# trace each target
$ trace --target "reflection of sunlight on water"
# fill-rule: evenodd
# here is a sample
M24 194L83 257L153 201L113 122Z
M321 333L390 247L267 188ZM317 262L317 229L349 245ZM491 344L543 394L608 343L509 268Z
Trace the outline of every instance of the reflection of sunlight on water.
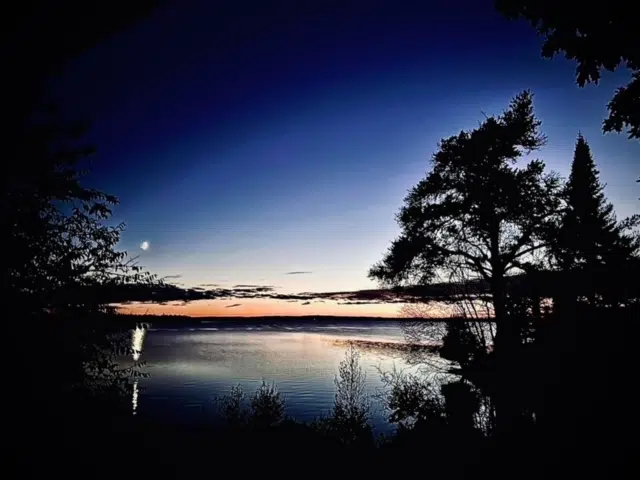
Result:
M146 333L145 329L138 326L136 328L132 334L132 340L133 360L138 361L141 355L145 334Z
M252 331L241 325L237 326L231 323L209 324L205 327L157 328L141 325L132 332L132 348L137 351L134 361L141 357L142 348L153 375L147 379L132 382L132 415L148 416L147 410L180 416L183 411L193 412L196 404L213 416L215 407L209 405L212 397L228 394L232 387L240 383L247 394L252 394L263 379L269 383L274 382L287 399L287 413L300 420L311 421L334 406L335 394L334 378L345 355L346 342L355 340L361 347L379 343L386 348L376 349L361 348L361 366L366 374L366 391L376 405L373 422L377 425L386 424L387 412L376 400L387 387L382 381L382 372L400 371L417 374L420 367L410 363L406 354L395 347L404 340L403 332L395 322L369 328L319 328L315 325L268 325L251 325ZM359 326L348 324L342 326L355 327Z
M138 384L138 380L135 380L133 385L132 398L132 403L133 415L136 415L137 411L138 403L139 389Z

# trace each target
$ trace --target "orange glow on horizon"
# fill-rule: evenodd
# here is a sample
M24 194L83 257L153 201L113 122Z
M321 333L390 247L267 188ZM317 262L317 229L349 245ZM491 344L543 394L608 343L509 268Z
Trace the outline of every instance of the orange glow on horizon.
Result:
M215 299L217 300L202 300L185 303L181 302L171 302L167 304L135 303L119 306L121 312L126 314L173 315L181 315L197 317L217 316L226 317L297 316L329 315L334 316L364 316L394 318L399 317L402 304L340 304L335 301L313 301L305 306L302 302L288 302L280 300L266 299L248 299L226 300Z

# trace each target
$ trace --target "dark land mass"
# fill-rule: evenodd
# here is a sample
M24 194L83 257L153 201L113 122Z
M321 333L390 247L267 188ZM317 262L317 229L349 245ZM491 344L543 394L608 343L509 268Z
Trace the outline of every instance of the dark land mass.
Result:
M359 349L364 351L368 351L376 353L391 353L408 354L422 352L429 352L434 354L438 353L440 345L435 343L430 345L428 344L402 342L386 341L372 341L359 339L355 340L334 340L333 344L342 347L353 345Z

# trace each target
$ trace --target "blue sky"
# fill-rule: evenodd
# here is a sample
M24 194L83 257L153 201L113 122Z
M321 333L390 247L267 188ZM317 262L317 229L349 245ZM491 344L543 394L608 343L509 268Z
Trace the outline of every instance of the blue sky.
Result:
M234 6L234 2L178 1L127 32L114 37L77 60L54 82L54 90L71 115L84 115L94 122L89 138L99 150L89 182L121 197L114 219L128 223L121 247L140 254L141 263L160 275L182 275L183 284L269 284L286 291L352 290L376 286L365 276L398 231L393 218L407 190L424 175L440 138L477 125L485 114L499 113L516 93L527 87L536 93L536 108L550 142L539 155L553 169L567 176L578 129L590 142L607 194L621 217L638 211L636 178L640 173L640 145L622 135L602 135L600 128L612 90L626 81L627 72L606 75L600 85L578 89L573 80L574 64L561 59L551 61L540 59L540 42L527 25L505 20L492 10L492 1L471 2L473 6L414 7L416 2L372 2L370 7L317 8L315 12L273 7L260 13ZM137 247L145 239L152 246L144 252ZM292 270L312 273L286 276Z

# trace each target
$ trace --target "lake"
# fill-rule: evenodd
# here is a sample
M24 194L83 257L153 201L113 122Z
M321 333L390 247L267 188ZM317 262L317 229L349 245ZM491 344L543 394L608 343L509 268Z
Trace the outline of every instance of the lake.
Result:
M132 409L136 415L158 416L181 422L208 422L216 419L216 396L228 394L232 386L240 384L246 393L253 393L263 380L269 383L274 382L286 399L286 413L297 420L308 421L329 412L333 404L335 392L334 380L340 362L344 357L348 341L360 342L369 348L361 348L361 365L367 376L367 392L374 397L383 387L378 368L389 372L392 368L412 370L402 353L388 348L377 348L378 342L386 346L403 341L403 334L398 322L381 320L372 322L318 323L264 323L235 323L231 321L209 322L194 326L137 328L132 334L135 360L146 361L145 371L151 376L137 381L132 400ZM386 414L378 402L373 401L372 422L377 430L387 430Z

